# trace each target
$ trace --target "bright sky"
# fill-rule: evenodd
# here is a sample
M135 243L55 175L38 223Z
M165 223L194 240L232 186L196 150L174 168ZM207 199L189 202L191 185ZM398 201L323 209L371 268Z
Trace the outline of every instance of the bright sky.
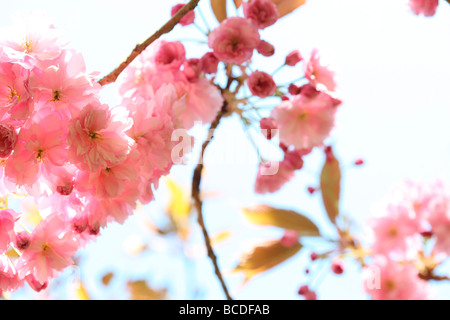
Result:
M450 180L450 136L447 131L450 114L450 45L448 41L450 30L450 6L442 0L434 18L417 17L410 12L406 0L340 0L308 0L306 5L263 33L263 38L275 44L278 55L272 59L257 58L255 68L270 72L276 69L289 51L299 48L306 56L313 47L318 47L336 71L340 97L344 102L338 113L338 123L332 139L341 162L349 164L356 158L363 157L368 165L357 169L349 168L344 172L342 210L362 224L369 215L372 205L383 197L394 183L405 179ZM308 196L304 190L309 185L318 183L313 173L318 171L322 162L321 154L314 154L307 158L305 169L279 192L269 196L257 196L252 192L257 166L255 155L247 164L223 164L223 148L232 152L248 150L251 146L236 119L227 119L219 128L216 139L206 154L206 172L203 185L206 190L220 194L205 203L206 224L212 233L231 228L235 230L232 238L217 250L222 268L227 271L235 266L239 255L247 245L258 240L281 236L278 230L249 226L242 219L238 208L258 203L266 203L303 212L329 232L319 198ZM175 0L157 1L128 0L32 1L12 1L0 14L1 27L11 24L11 13L41 10L54 19L55 25L65 31L72 47L84 54L88 69L106 74L120 63L137 43L144 40L168 19L171 6L179 2ZM157 286L167 285L167 279L180 285L171 285L171 295L176 298L184 298L185 272L182 262L155 253L142 260L133 260L121 253L123 240L130 234L145 233L135 218L130 218L124 226L114 225L86 251L86 259L82 269L82 277L95 298L120 297L118 287L105 296L99 287L99 277L107 271L114 270L138 280L144 277ZM225 274L233 295L240 299L295 299L298 287L307 281L303 273L306 253L255 279L241 289L239 276ZM344 276L325 275L318 290L321 299L365 299L357 268L349 264ZM203 298L223 298L208 259L199 256L196 275L204 291ZM173 177L188 188L192 166L174 168ZM178 27L169 39L190 39L199 37L199 32L193 27L183 30ZM116 87L112 84L103 92L104 102L117 103ZM206 47L189 42L188 56L197 58ZM450 284L435 286L438 298L449 298ZM292 71L278 74L279 81L285 82L298 77ZM162 210L164 201L158 201L145 210ZM210 15L208 0L201 0L201 8L205 14ZM157 242L152 245L157 251L164 251L166 244ZM194 132L198 138L204 135L203 128L196 128ZM158 195L165 198L163 189ZM208 23L215 25L212 17ZM235 137L230 145L230 136Z

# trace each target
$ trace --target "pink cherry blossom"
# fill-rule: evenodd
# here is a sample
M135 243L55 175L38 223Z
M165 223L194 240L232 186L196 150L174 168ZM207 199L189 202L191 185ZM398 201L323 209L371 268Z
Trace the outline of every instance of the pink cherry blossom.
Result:
M81 54L71 51L65 51L58 60L58 64L36 72L30 78L29 88L33 91L36 108L38 110L50 108L49 112L57 112L63 115L67 118L77 115L84 106L94 101L94 94L98 92L100 87L93 79L90 75L86 74L84 60Z
M174 114L176 118L176 123L179 123L182 128L190 129L194 124L197 121L204 123L208 123L212 122L222 107L224 99L216 86L212 85L210 81L205 78L201 78L196 81L186 84L185 93L178 101L174 103Z
M206 52L201 59L202 63L203 71L204 72L208 74L213 74L217 72L219 61L213 52Z
M366 268L363 274L364 280L364 285L366 292L370 295L373 300L425 300L430 298L430 292L428 283L418 277L418 270L411 265L406 263L400 263L378 255L375 259L375 263Z
M32 97L28 88L29 78L29 71L16 64L6 63L0 63L0 118L4 119L19 120L24 120L28 118L33 110Z
M420 223L414 216L411 216L409 207L401 204L393 204L389 203L380 217L373 217L369 223L374 235L374 241L371 249L377 254L383 254L388 256L391 252L402 257L408 256L409 251L417 248L416 241L417 243L416 235L418 234Z
M19 134L17 144L13 155L6 160L5 174L10 180L20 185L25 185L31 188L37 180L39 185L43 185L44 181L38 181L39 177L43 176L49 181L51 181L51 177L54 167L58 167L62 166L68 161L67 144L65 139L66 133L58 116L54 115L49 115L37 123L32 123L29 129L22 128Z
M409 5L412 11L417 15L423 14L424 16L429 17L435 15L437 8L439 4L439 0L409 0Z
M40 223L33 231L31 235L30 245L23 253L17 263L18 275L23 278L31 273L38 282L44 283L51 278L55 277L59 272L73 263L72 258L78 249L76 238L74 233L68 229L66 222L58 215L52 214Z
M12 152L16 144L17 140L17 133L15 129L9 125L0 123L0 158L7 158Z
M260 164L257 175L254 188L255 192L259 194L273 193L280 190L284 185L294 177L295 172L291 166L291 165L284 161L282 161L277 164L275 162L271 162L264 164ZM278 169L274 174L270 171L278 165Z
M179 22L179 24L183 26L186 26L194 23L195 17L195 12L192 10L191 9ZM181 3L172 7L171 12L171 16L173 17L179 10L185 6L185 4Z
M91 103L84 107L79 116L71 120L69 124L69 133L68 137L69 149L69 156L72 162L84 170L96 171L100 168L105 168L113 166L125 159L129 151L129 147L130 141L123 132L129 127L129 123L124 122L119 118L120 114L114 115L107 105L102 105L98 103Z
M17 289L23 285L23 281L19 278L16 270L13 264L9 258L5 255L0 255L0 293L9 291L13 291Z
M300 95L296 95L290 100L286 100L273 109L271 116L277 123L279 128L280 140L287 145L292 145L297 149L309 149L322 144L324 139L328 137L334 125L335 114L340 101L323 92L311 91L308 87L303 89Z
M208 41L209 47L213 49L215 56L222 61L230 63L241 64L248 60L252 57L254 48L256 49L260 41L258 29L251 24L247 19L239 17L232 17L223 21L220 26L213 30L209 36Z
M171 69L178 69L182 65L185 60L185 56L186 54L184 46L181 42L169 42L165 40L159 39L154 42L150 48L149 54L151 58L151 60L158 68L166 70Z
M0 42L1 46L3 47L3 51L8 58L29 69L35 66L42 68L49 66L53 61L59 57L64 48L65 42L61 41L60 31L53 27L48 17L40 12L35 12L28 15L15 17L14 25L4 31L5 37Z
M285 65L292 66L292 67L296 65L301 61L303 60L303 58L298 50L294 50L287 55L285 61Z
M321 58L317 49L314 49L312 52L309 60L304 66L305 77L309 80L311 84L320 89L322 86L329 91L335 91L336 85L334 78L334 72L330 70L328 66L322 64Z
M268 0L251 0L251 1L243 3L244 14L245 18L249 19L252 23L260 29L263 29L274 24L278 20L279 14L276 5L272 1Z
M1 210L0 213L0 253L5 252L8 248L10 243L14 241L15 235L14 229L15 221L17 214L14 210L9 209L7 210Z
M165 89L158 91L153 101L159 101L160 105L150 106L151 102L143 99L138 99L134 102L127 102L131 104L135 104L134 111L131 116L133 120L133 126L127 131L127 135L135 141L134 147L138 154L138 158L137 165L142 176L148 179L154 179L168 173L173 164L171 160L171 154L174 144L171 140L173 129L173 125L170 115L164 111L170 107L174 99L170 97L166 100L158 95L166 95Z
M270 96L274 94L276 90L276 85L271 75L261 71L253 71L247 79L247 85L253 95L258 97L263 98Z
M198 79L202 72L203 68L201 59L193 58L185 61L183 65L183 72L187 79L191 81Z
M266 41L262 40L261 40L256 48L258 52L259 53L264 56L267 57L273 56L275 53L275 47L271 44Z

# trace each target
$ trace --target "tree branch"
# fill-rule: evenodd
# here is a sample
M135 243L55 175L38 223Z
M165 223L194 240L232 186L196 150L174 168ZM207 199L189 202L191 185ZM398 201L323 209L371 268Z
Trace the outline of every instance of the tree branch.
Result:
M221 285L225 295L228 300L232 300L222 274L218 265L217 258L212 247L210 238L207 231L204 221L203 217L202 208L203 205L200 193L200 187L202 175L203 165L203 156L207 147L212 140L214 136L213 135L223 116L227 111L227 102L225 101L222 107L222 109L218 114L215 119L211 124L209 132L211 136L203 143L199 163L196 167L194 171L192 183L192 199L194 200L194 204L198 214L198 218L197 219L203 233L205 244L207 249L208 255L212 262L215 270L215 273Z
M163 35L171 31L186 14L195 8L198 4L200 0L191 0L183 7L165 24L151 36L146 40L142 43L137 45L136 46L126 60L120 64L117 68L107 75L97 82L102 86L115 82L123 70L141 53L152 43Z

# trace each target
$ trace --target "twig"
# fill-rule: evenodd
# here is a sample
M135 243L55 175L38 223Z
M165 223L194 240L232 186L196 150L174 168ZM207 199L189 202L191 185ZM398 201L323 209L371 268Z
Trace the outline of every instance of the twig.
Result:
M203 205L200 193L200 187L202 175L203 165L203 156L207 147L212 140L213 139L213 135L223 116L227 111L227 102L225 101L220 112L218 114L215 119L211 124L209 132L210 132L210 139L205 140L202 146L200 160L196 167L194 171L192 183L192 199L194 200L194 204L198 214L198 218L197 219L203 233L205 244L207 249L208 255L212 262L215 270L215 273L221 285L227 299L232 300L222 274L218 265L217 258L212 247L210 238L207 231L204 221L202 210L202 205Z
M137 45L136 46L126 60L120 64L117 68L107 75L97 82L102 86L115 82L123 70L141 53L152 43L163 35L171 31L186 14L195 8L198 4L200 0L192 0L183 7L165 24L151 36L146 40L142 43Z

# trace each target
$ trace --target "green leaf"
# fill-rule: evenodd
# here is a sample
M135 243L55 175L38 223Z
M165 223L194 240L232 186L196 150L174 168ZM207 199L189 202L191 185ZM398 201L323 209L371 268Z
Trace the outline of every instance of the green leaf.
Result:
M296 231L301 236L320 236L320 232L317 226L308 218L303 215L292 210L287 210L275 208L267 205L257 205L252 207L242 209L245 216L251 223L258 225L273 226Z

